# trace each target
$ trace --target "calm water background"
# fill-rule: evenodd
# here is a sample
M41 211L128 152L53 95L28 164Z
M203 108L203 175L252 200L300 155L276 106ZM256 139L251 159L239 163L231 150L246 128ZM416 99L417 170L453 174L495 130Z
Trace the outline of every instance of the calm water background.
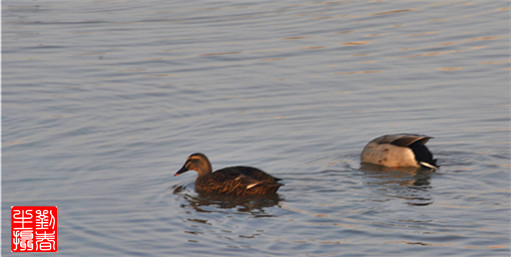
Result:
M508 1L163 1L93 0L67 1L9 0L2 1L2 255L9 255L10 205L58 205L59 256L280 256L439 256L502 256L511 255L510 156L510 10ZM259 167L286 181L276 197L269 199L214 199L196 194L193 185L196 173L171 177L191 152L206 152L215 168L241 164ZM360 166L359 153L366 142L379 135L400 132L422 133L436 137L428 143L442 167L436 173L377 170Z

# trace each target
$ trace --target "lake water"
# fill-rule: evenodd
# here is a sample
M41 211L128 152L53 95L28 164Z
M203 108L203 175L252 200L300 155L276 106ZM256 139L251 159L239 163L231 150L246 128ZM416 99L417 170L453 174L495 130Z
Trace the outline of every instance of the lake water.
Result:
M10 256L10 206L58 205L58 256L509 256L511 252L510 5L505 1L251 1L3 0L2 11L2 255ZM253 165L283 179L285 184L273 198L216 198L200 195L194 190L195 171L172 177L192 152L207 153L215 169L233 165ZM409 172L361 167L359 154L366 142L380 135L399 132L420 133L435 137L427 144L442 167L436 172Z

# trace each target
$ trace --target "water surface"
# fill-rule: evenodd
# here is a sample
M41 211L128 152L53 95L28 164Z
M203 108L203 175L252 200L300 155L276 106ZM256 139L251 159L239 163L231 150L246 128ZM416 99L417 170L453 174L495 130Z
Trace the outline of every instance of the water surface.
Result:
M471 2L467 1L297 1L291 2L257 1L230 2L220 1L58 1L6 0L2 6L2 254L9 257L10 205L58 205L58 256L410 256L510 256L510 104L509 5L504 1ZM172 177L192 152L207 153L215 168L241 164L255 166L285 180L277 196L269 198L217 198L198 194L193 188L194 172ZM428 144L442 166L437 172L392 170L360 166L359 153L367 141L383 134L403 132L421 133L435 137Z

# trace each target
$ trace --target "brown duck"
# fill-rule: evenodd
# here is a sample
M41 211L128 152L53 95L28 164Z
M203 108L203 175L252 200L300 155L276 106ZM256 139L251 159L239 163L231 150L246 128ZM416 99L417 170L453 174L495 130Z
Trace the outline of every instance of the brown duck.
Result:
M277 181L281 180L272 176L257 168L244 166L236 166L223 168L212 172L212 167L209 160L204 154L198 153L194 153L188 157L182 168L176 172L174 176L181 174L189 170L194 170L198 172L198 176L195 182L195 188L199 191L207 193L215 193L244 196L245 195L262 195L275 193L282 184Z
M402 167L423 167L433 169L437 169L436 159L433 159L433 155L425 145L431 137L423 135L411 134L393 134L389 135L385 135L371 140L364 148L361 154L361 163L368 163L395 168Z

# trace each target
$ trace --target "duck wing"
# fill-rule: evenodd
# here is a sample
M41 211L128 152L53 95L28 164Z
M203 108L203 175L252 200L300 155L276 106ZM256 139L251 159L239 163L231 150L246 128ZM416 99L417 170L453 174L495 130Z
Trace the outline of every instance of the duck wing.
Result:
M212 192L236 195L255 194L262 194L274 192L283 184L277 183L278 179L256 168L241 166L234 167L229 167L221 169L197 179L195 187L201 191Z
M245 166L234 166L236 167L232 167L224 168L225 171L227 169L231 170L231 169L253 179L260 181L270 182L274 183L282 179L278 178L277 178L257 168Z
M408 134L402 133L404 134L399 134L385 135L377 138L372 141L375 142L379 144L390 144L403 147L407 147L416 142L420 142L421 144L425 144L433 137L431 137L424 135L412 134Z

